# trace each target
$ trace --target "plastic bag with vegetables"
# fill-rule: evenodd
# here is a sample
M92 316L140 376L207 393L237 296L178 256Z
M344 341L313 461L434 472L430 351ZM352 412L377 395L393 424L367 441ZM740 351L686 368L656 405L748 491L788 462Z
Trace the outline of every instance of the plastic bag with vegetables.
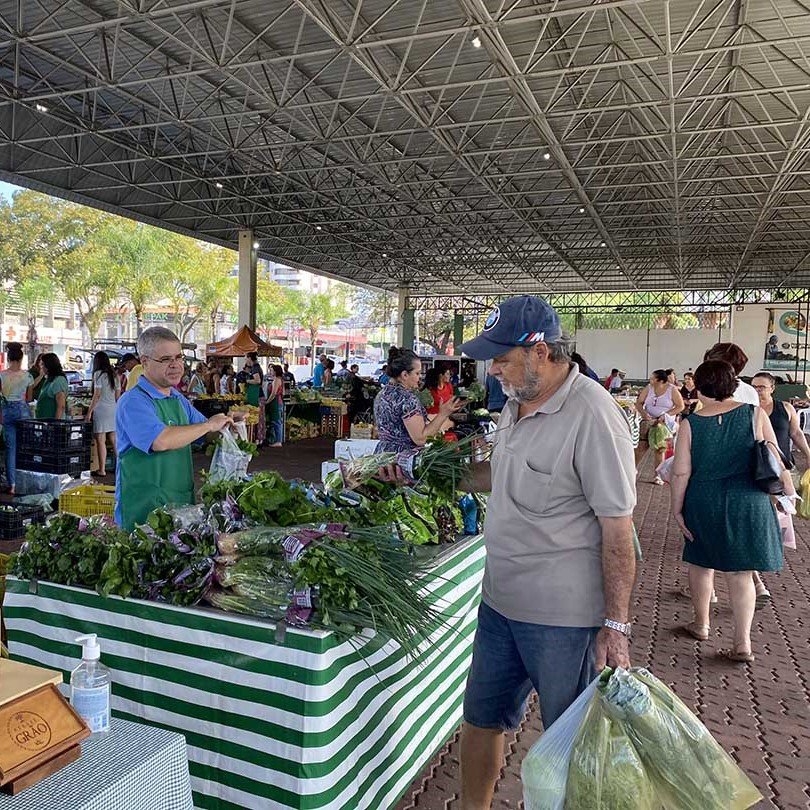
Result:
M663 450L667 448L668 441L672 435L666 424L660 423L656 423L649 428L647 439L651 449L656 450Z
M542 735L529 751L522 764L521 775L523 785L525 810L564 810L570 757L577 737L597 689L598 679L594 680L574 702Z
M628 670L618 669L600 684L598 695L607 715L616 721L632 742L641 759L656 796L666 807L675 810L744 810L763 799L750 780L715 740L706 728L669 688L644 668Z
M237 437L246 440L246 431L243 423L235 423L236 436L230 429L221 430L221 439L215 449L208 475L207 482L214 483L221 481L241 480L247 477L247 468L252 456L249 452L242 450L237 441Z
M597 696L590 704L574 745L569 765L564 807L580 810L659 810L661 804L655 800L652 783L647 776L638 753L628 736L619 723L609 717L601 701Z

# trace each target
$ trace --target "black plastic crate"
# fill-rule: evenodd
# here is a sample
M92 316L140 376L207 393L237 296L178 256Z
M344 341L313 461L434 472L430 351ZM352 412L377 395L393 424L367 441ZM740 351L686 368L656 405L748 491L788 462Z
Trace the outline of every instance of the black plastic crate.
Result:
M92 428L90 423L83 420L61 419L34 419L22 420L17 423L17 444L18 450L37 452L48 451L63 451L80 450L91 445L92 441Z
M193 401L193 405L204 417L209 418L218 414L226 414L229 412L231 405L235 403L213 399L203 400L198 399Z
M82 472L90 469L91 461L91 451L89 446L81 449L49 450L17 450L17 469L56 474L67 474L73 476L79 476Z
M0 540L15 540L23 538L29 525L36 524L41 524L45 522L45 513L43 507L39 506L17 505L11 506L5 505L0 508Z

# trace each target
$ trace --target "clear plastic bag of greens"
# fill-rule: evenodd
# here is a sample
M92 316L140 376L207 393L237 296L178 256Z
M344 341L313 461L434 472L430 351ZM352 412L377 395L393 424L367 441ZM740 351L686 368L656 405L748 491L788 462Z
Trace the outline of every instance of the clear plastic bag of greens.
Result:
M602 700L597 696L590 704L585 718L579 730L570 758L565 797L565 809L570 810L658 810L661 806L655 798L652 784L645 772L641 759L632 742L622 727L606 713Z
M581 726L597 690L598 678L591 683L570 706L542 735L532 747L524 759L521 770L525 810L564 810L569 763L573 747Z
M214 483L221 481L237 481L246 479L248 465L252 457L250 453L243 451L237 442L237 437L244 441L246 436L244 423L239 422L234 425L235 433L227 427L221 431L221 438L215 449L208 475L207 482Z
M669 688L645 669L622 670L618 669L600 683L599 700L608 716L617 723L632 742L652 783L657 799L669 810L745 810L763 799L751 781L714 739L706 728Z

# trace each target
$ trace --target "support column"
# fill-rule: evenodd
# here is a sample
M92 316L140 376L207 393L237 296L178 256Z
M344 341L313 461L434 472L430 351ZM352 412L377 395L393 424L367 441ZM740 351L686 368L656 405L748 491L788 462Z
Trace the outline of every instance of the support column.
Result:
M254 237L252 229L239 230L238 241L238 255L239 259L238 272L238 328L244 325L255 331L256 325L257 269L257 250L253 247Z
M455 311L453 323L454 345L454 354L459 356L459 347L464 343L464 315Z
M406 285L398 288L397 293L398 297L397 314L397 326L396 345L399 347L411 348L413 343L414 335L414 311L408 307L409 300L409 289Z

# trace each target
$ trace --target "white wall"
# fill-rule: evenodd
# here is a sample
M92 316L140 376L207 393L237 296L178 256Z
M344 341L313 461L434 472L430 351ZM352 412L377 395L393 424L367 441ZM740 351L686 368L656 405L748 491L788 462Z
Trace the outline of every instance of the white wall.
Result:
M577 350L594 370L603 378L608 376L612 368L617 367L625 371L629 379L646 379L653 370L660 368L674 368L680 377L689 368L695 369L702 360L705 350L720 340L731 340L729 330L709 329L651 329L648 334L647 329L613 330L579 329L576 334ZM764 340L760 351L764 352Z

